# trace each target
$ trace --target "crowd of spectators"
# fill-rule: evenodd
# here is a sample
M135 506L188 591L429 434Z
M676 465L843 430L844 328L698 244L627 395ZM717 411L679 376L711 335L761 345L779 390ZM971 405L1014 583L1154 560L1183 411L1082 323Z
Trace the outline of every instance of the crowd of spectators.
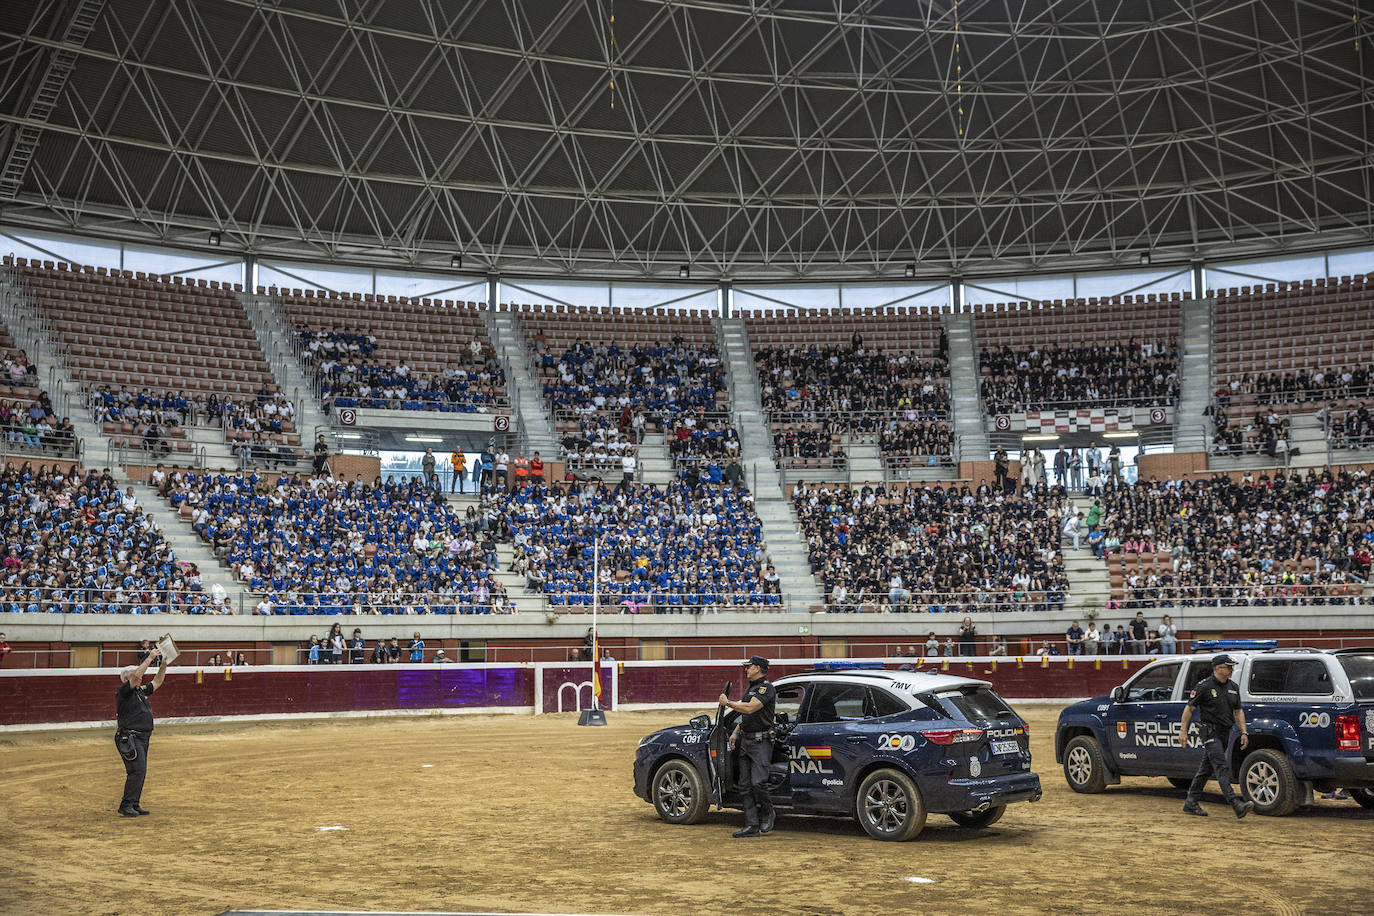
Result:
M675 419L667 444L670 457L676 462L680 459L689 458L701 459L698 463L723 467L738 458L740 453L740 442L734 429L729 423L717 418L705 418L701 420L693 413L681 413Z
M768 558L750 493L734 483L691 483L678 479L662 490L652 485L623 483L613 488L603 484L531 485L492 495L497 516L514 548L512 571L525 575L528 591L544 593L553 607L592 605L596 547L599 541L599 578L595 583L600 605L627 613L701 613L725 607L780 607L781 583Z
M1318 368L1262 373L1229 379L1217 392L1219 400L1228 396L1239 399L1250 399L1260 405L1295 403L1334 399L1359 399L1371 396L1370 380L1374 366L1347 366L1338 368Z
M845 465L844 449L831 438L838 434L877 439L884 455L907 456L919 454L945 457L951 453L946 359L922 360L910 353L887 353L864 345L861 335L855 334L848 347L810 347L764 348L755 353L763 406L774 418L774 455L780 462L793 466L819 460L839 469Z
M620 347L614 344L577 343L560 354L543 351L538 356L541 369L547 370L542 392L555 411L568 411L583 416L599 415L632 417L638 413L664 430L671 429L681 413L717 410L717 393L725 389L724 370L714 346L692 346L676 336L667 345Z
M822 579L828 611L847 612L870 606L886 611L963 612L973 610L1042 610L1063 607L1069 587L1059 548L1066 489L1038 484L1019 495L998 493L988 485L911 487L889 492L883 486L858 488L802 482L793 490L793 502L807 543L811 569Z
M377 638L370 649L361 629L356 627L346 635L341 623L335 622L324 636L312 635L307 645L301 650L302 662L308 665L339 664L385 664L406 663L415 664L427 662L441 664L455 662L441 647L430 652L419 631L415 631L403 648L400 636Z
M1098 537L1092 547L1100 557L1119 551L1124 557L1126 607L1245 606L1255 604L1333 604L1360 603L1374 545L1374 490L1367 473L1310 469L1305 473L1279 471L1256 479L1248 472L1237 481L1224 474L1207 479L1108 484L1088 515L1085 526Z
M626 457L635 457L638 452L638 438L634 431L614 424L604 416L592 415L578 418L577 429L566 431L560 440L560 456L569 467L578 471L589 471L599 475L608 475L620 470Z
M326 408L402 409L467 413L489 413L500 400L505 380L499 360L480 340L473 339L467 347L454 349L451 365L436 374L415 372L403 361L375 361L376 337L342 330L305 329L298 332L299 353L307 369L313 373Z
M922 360L909 353L886 353L863 345L862 338L856 334L849 347L815 347L764 348L755 353L764 409L774 414L800 414L814 420L820 414L891 413L912 410L927 420L948 417L947 363L944 359Z
M1218 402L1210 407L1213 424L1210 452L1214 455L1236 457L1262 454L1274 459L1280 464L1285 463L1291 457L1289 441L1290 419L1287 415L1280 415L1271 409L1264 411L1257 411L1252 418L1233 418L1229 408Z
M435 488L422 481L338 481L331 476L261 475L224 472L177 472L168 477L163 490L175 508L188 507L193 528L251 590L264 593L274 613L488 613L514 610L501 583L492 573L497 564L491 517L472 508L462 515Z
M816 421L774 424L774 454L781 465L788 466L803 465L810 461L818 461L840 470L846 466L847 459L842 445L833 438L845 428L845 424L835 416L820 415Z
M1175 341L1142 343L1133 339L1124 345L1077 347L1037 347L1022 351L1006 346L980 352L981 394L986 411L993 414L1067 408L1162 406L1174 404L1179 393L1178 352Z
M952 454L952 439L948 423L935 421L912 421L903 419L889 421L882 427L879 438L880 450L884 455L891 456L902 464L923 464Z
M1325 430L1332 448L1349 449L1362 449L1374 446L1374 418L1366 404L1360 403L1337 414L1327 405L1317 411L1317 417Z
M231 610L203 587L197 567L178 561L154 520L139 505L131 489L122 493L109 472L64 470L26 463L18 467L8 463L0 476L0 528L7 534L0 576L5 612L99 613L227 613Z

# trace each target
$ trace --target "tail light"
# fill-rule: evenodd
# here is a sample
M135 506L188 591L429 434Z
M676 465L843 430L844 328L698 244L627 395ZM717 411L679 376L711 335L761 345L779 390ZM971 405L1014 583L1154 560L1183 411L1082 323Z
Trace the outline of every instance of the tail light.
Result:
M1338 714L1335 720L1335 733L1338 750L1355 751L1361 750L1361 739L1359 721L1359 716L1351 714Z
M984 734L984 730L975 728L960 728L958 729L947 729L929 730L922 733L926 739L937 745L949 745L957 743L971 742L980 740Z

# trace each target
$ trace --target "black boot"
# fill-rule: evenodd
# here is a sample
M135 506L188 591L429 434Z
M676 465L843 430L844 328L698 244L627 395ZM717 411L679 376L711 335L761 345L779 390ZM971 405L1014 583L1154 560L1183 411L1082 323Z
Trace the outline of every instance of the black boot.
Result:
M732 838L750 838L763 836L758 826L751 825L746 826L732 834Z
M1182 809L1184 813L1196 816L1204 817L1208 816L1207 812L1196 802L1192 801L1186 801Z
M1231 801L1231 805L1237 819L1243 818L1254 809L1255 805L1253 801L1239 799L1234 797Z

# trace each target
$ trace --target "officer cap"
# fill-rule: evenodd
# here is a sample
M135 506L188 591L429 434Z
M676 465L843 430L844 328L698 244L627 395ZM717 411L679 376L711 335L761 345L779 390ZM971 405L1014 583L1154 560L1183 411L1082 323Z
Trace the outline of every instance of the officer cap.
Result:
M1226 654L1220 654L1212 658L1212 667L1215 668L1219 666L1226 665L1234 666L1238 663L1236 659Z
M769 667L769 660L760 656L754 655L742 663L746 667L750 665L755 665L764 671L767 671Z

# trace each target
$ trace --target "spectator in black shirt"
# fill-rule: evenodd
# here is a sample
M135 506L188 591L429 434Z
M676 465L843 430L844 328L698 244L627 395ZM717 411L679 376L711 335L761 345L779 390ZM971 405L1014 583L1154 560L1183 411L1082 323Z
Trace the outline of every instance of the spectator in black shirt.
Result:
M115 739L126 769L126 781L118 812L125 817L135 817L151 813L140 806L141 794L146 776L148 747L154 721L148 697L163 684L166 673L167 664L157 649L153 649L139 665L126 667L121 673L121 684L117 692L117 729ZM155 659L159 661L159 667L150 684L144 685L142 680L150 664Z

